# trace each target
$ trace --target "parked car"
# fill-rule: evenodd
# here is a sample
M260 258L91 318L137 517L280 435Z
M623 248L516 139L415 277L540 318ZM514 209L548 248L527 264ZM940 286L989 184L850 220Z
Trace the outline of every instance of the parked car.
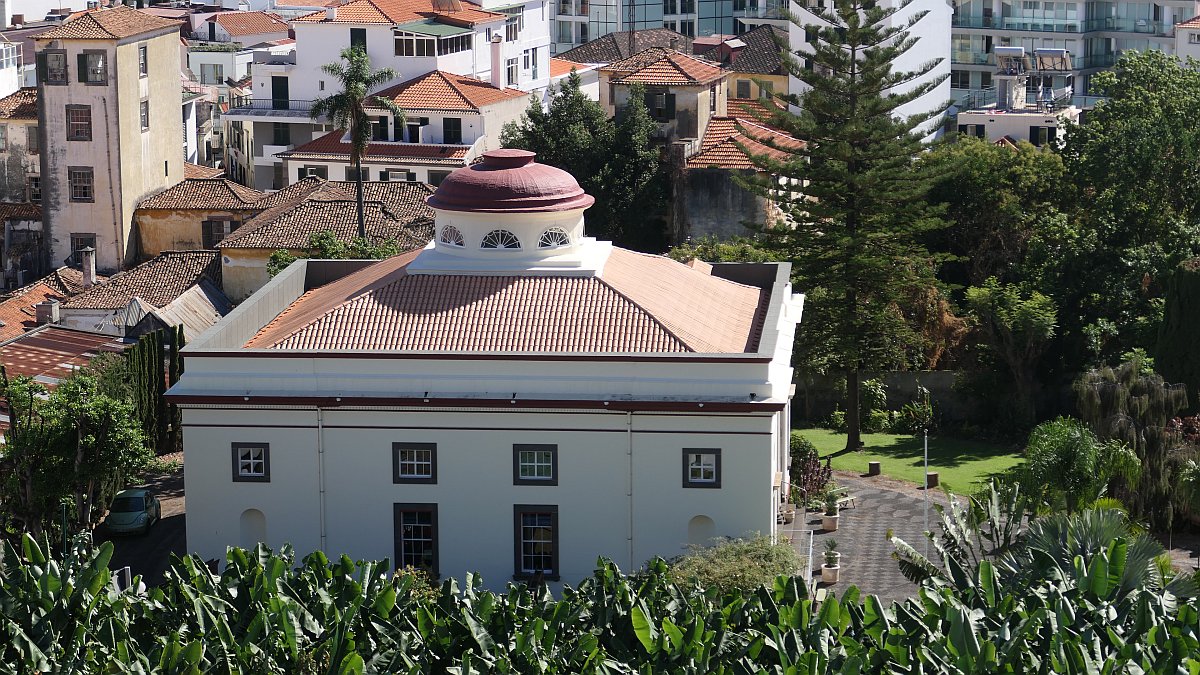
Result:
M127 489L116 495L103 522L106 529L113 533L134 533L145 534L154 523L158 521L161 515L161 507L158 498L147 489Z

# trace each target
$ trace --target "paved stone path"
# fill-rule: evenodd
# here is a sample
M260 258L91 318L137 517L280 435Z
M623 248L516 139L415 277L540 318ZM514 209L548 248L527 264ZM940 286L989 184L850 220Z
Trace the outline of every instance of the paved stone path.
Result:
M793 525L783 526L785 535L792 529L792 541L803 556L808 554L808 536L806 530L814 530L812 567L814 581L819 581L825 541L831 537L836 539L842 555L840 581L832 586L818 585L840 595L853 583L865 594L875 594L886 602L914 596L917 588L901 574L897 562L890 556L895 549L888 539L888 530L921 551L924 547L924 493L915 487L882 478L868 478L839 471L834 480L856 498L855 507L841 510L838 531L830 533L821 530L821 511L812 511L802 518L799 512ZM947 504L946 497L940 491L932 490L929 495L929 527L935 530L940 517L932 506L936 503Z

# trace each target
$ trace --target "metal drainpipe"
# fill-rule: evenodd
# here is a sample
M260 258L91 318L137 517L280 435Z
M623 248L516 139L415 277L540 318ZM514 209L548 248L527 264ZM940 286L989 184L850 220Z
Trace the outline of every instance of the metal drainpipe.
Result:
M323 409L317 406L317 444L318 466L319 498L319 534L320 550L326 550L326 497L324 463L323 428Z
M631 573L636 569L634 555L634 510L633 489L634 481L633 458L632 410L626 412L627 441L628 484L627 493L629 504L628 539L629 565L626 572Z

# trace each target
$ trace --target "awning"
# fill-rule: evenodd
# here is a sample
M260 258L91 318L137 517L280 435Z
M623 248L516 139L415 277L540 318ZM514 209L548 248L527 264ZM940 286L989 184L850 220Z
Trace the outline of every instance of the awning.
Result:
M395 26L395 30L435 37L449 37L473 32L472 28L467 27L455 26L439 22L433 19L423 19Z

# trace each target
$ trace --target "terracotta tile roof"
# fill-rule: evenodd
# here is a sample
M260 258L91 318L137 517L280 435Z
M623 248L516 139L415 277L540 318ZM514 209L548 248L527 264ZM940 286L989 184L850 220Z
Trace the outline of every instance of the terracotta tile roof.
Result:
M729 98L727 104L728 115L734 118L754 121L760 123L769 122L774 115L784 111L784 108L777 104L774 99L745 99Z
M354 0L337 7L335 20L330 22L325 11L316 12L298 17L293 20L305 22L395 24L405 23L425 18L432 18L451 25L472 26L477 24L505 20L506 15L484 10L477 4L465 1L457 2L459 9L453 11L435 10L433 0Z
M404 110L442 110L480 112L481 108L492 104L517 98L529 98L529 93L513 88L498 88L487 82L470 77L438 70L430 72L380 91L375 96L391 100Z
M330 200L308 199L296 205L284 205L263 213L247 222L216 245L220 249L305 249L309 247L311 236L326 230L332 230L339 240L349 242L357 237L357 202L352 199ZM427 218L403 218L391 212L381 201L364 201L367 237L375 241L398 240L405 249L424 246L432 236L432 211Z
M364 200L382 203L393 215L402 220L410 220L420 218L432 218L434 213L425 200L433 194L434 188L426 183L402 181L363 181ZM329 184L353 196L356 192L355 182L351 181L330 181Z
M224 178L187 178L179 183L142 201L137 208L142 209L203 209L207 210L252 208L267 195Z
M372 142L367 147L366 153L361 157L364 163L390 163L395 164L398 159L424 164L444 164L461 166L470 147L451 145ZM275 155L280 158L301 159L348 160L350 156L350 144L342 140L344 132L334 131L288 151Z
M215 251L167 251L146 262L108 278L107 282L99 284L69 300L64 306L69 309L119 309L125 307L135 297L156 307L164 307L205 277L219 288L221 287L221 267L219 254Z
M0 223L11 220L41 220L42 214L41 205L28 202L22 202L18 203L0 203Z
M202 178L218 178L224 176L224 170L219 168L214 168L186 162L184 164L184 175L185 179Z
M675 51L656 49L647 51L644 58L640 55L612 64L606 69L623 74L613 79L613 83L628 84L638 83L657 86L671 86L675 85L692 86L708 85L726 77L725 73L717 64Z
M757 348L768 291L731 282L669 259L613 248L602 278L553 276L408 275L405 267L420 253L416 251L383 261L303 295L247 343L247 347L287 349L580 353L637 353L656 352L743 353Z
M556 78L568 75L573 69L581 72L586 69L586 65L555 57L550 57L550 78Z
M1176 25L1175 28L1186 28L1190 29L1195 28L1200 28L1200 16L1196 16Z
M120 4L112 9L98 10L84 13L57 26L34 36L34 40L69 39L100 39L104 40L121 39L169 28L178 30L182 22L151 15Z
M45 326L14 337L12 341L0 347L0 359L10 377L22 375L33 378L51 389L61 380L71 375L76 369L85 365L102 352L120 353L124 348L113 336L69 329L58 326ZM7 428L7 423L2 423L0 428Z
M343 198L354 198L353 194L339 190L336 186L330 186L326 180L313 176L309 176L294 183L280 190L270 193L255 205L264 210L287 204L295 204L300 202L316 191L323 188L335 191L334 193L323 193L329 195L335 194ZM339 198L332 196L327 196L326 198Z
M692 39L674 31L663 28L654 28L633 31L633 41L630 45L630 31L613 32L597 38L577 47L557 55L558 59L580 63L598 63L607 64L622 60L654 47L670 48L673 39L677 49L687 52L692 50Z
M70 268L61 268L45 278L11 292L0 301L0 342L8 341L37 326L35 305L46 300L57 300L61 302L83 290L81 272Z
M758 169L751 159L751 155L762 155L781 161L788 159L793 151L803 148L804 143L778 130L751 121L725 117L711 118L701 142L701 151L687 160L687 168Z
M38 97L36 87L19 89L15 92L0 99L0 119L13 120L37 120L37 105Z
M721 63L734 72L764 75L784 75L781 46L789 44L787 32L774 25L765 24L738 36L735 37L746 45L737 52L735 59L721 58ZM713 54L723 54L727 50L719 45Z
M206 20L215 23L232 36L236 37L269 33L286 33L289 25L277 15L269 12L259 11L228 11L217 13Z

